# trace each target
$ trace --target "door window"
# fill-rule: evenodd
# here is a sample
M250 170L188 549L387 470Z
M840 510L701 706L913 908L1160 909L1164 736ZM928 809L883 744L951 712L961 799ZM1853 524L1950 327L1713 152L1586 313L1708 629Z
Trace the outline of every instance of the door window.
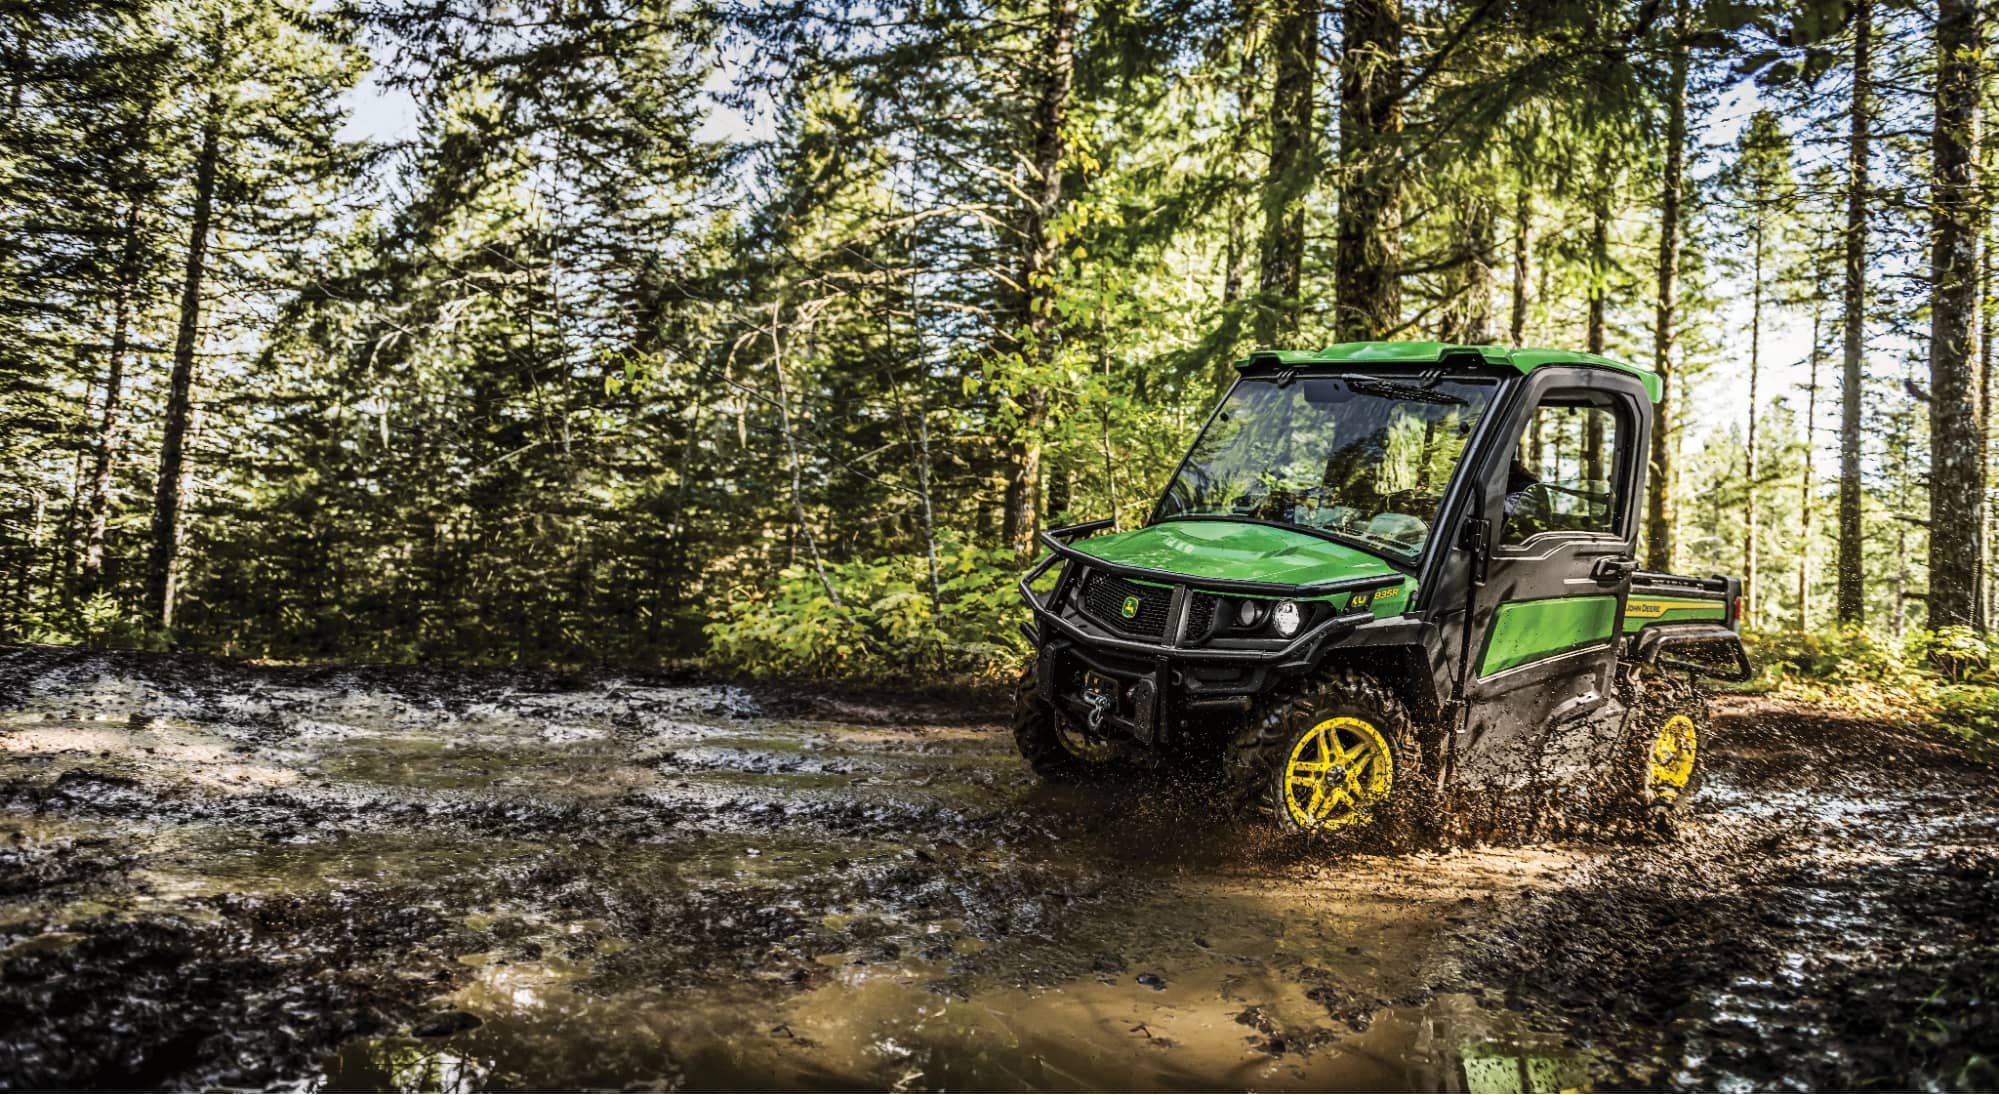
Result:
M1598 394L1549 393L1537 406L1515 450L1507 478L1504 543L1521 543L1539 534L1554 532L1618 535L1624 499L1625 449L1630 434L1620 405Z

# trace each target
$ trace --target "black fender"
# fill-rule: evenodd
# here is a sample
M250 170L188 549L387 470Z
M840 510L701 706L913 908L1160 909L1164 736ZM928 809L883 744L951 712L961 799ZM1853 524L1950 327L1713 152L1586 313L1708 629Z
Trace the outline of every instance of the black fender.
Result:
M1630 659L1636 663L1670 671L1683 671L1728 682L1745 682L1755 674L1738 632L1720 623L1689 622L1650 625L1638 632L1630 646Z

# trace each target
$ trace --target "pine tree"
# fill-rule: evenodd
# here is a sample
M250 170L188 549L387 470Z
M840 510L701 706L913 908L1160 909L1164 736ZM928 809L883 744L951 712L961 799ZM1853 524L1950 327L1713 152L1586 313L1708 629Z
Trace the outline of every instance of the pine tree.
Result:
M1402 165L1400 139L1403 123L1404 74L1401 0L1354 0L1346 5L1342 38L1339 131L1342 166L1336 260L1335 335L1341 341L1387 338L1401 327L1401 207Z
M1749 402L1744 451L1744 509L1743 538L1744 620L1755 623L1763 606L1759 564L1759 498L1766 477L1761 469L1759 428L1763 348L1768 306L1790 296L1781 281L1795 268L1797 186L1791 169L1792 149L1775 113L1765 109L1753 115L1738 141L1735 158L1723 178L1730 218L1746 243L1747 254L1737 259L1738 273L1748 281L1750 300L1749 349L1747 367Z
M1851 87L1848 115L1845 246L1842 318L1843 335L1838 546L1838 616L1841 621L1859 623L1865 618L1862 537L1861 399L1864 380L1869 187L1868 181L1872 112L1873 0L1854 0Z
M1972 625L1980 559L1976 548L1983 523L1984 465L1977 399L1979 382L1972 341L1978 318L1980 251L1984 212L1979 173L1979 119L1986 65L1983 12L1976 0L1940 0L1936 28L1937 70L1932 138L1930 403L1932 457L1930 487L1928 628Z
M1655 405L1648 461L1648 489L1645 530L1646 559L1653 569L1670 572L1674 566L1674 536L1676 480L1672 444L1675 432L1674 360L1684 193L1690 51L1689 0L1674 0L1666 100L1665 160L1661 183L1659 248L1657 261L1653 367L1661 379L1661 397Z
M1313 0L1279 0L1269 40L1274 70L1268 113L1270 131L1267 167L1262 186L1263 223L1260 250L1259 294L1254 332L1258 345L1275 348L1296 336L1299 326L1300 293L1307 232L1305 199L1315 184L1319 167L1315 118L1320 8Z

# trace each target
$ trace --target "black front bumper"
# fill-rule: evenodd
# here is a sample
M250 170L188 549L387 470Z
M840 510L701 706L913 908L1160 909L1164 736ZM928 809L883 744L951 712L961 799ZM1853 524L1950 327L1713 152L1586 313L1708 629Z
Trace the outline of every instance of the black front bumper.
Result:
M1366 596L1354 599L1359 606L1336 610L1286 642L1205 642L1194 624L1202 610L1198 598L1208 598L1207 612L1218 611L1216 595L1229 593L1318 598L1337 593L1360 594L1391 584L1377 578L1314 586L1202 579L1194 586L1186 576L1112 563L1071 547L1067 541L1109 527L1106 521L1042 532L1040 539L1052 551L1020 579L1019 587L1035 618L1024 630L1037 651L1039 684L1046 703L1082 721L1093 713L1083 694L1083 675L1090 672L1117 682L1117 703L1099 714L1099 729L1121 733L1147 744L1178 733L1189 718L1204 713L1242 712L1280 679L1313 669L1323 648L1372 616ZM1093 575L1107 575L1171 591L1156 639L1121 633L1084 609L1080 588ZM1068 563L1045 598L1031 586L1059 561Z

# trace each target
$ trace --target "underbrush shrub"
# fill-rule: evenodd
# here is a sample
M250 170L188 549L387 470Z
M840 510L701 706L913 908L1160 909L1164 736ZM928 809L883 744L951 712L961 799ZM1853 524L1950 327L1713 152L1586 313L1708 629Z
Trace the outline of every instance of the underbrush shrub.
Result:
M1898 638L1849 624L1814 632L1749 632L1744 635L1759 676L1746 687L1791 699L1833 707L1862 718L1939 726L1966 737L1999 739L1999 673L1993 669L1993 645L1971 628L1951 627L1934 632L1912 628Z
M1009 552L940 543L934 599L926 556L920 553L825 564L824 576L810 564L786 567L769 586L742 586L731 590L718 618L705 627L708 661L718 668L754 674L893 681L933 676L992 681L1013 672L1027 651L1018 626L1028 618L1015 586L1018 566Z

